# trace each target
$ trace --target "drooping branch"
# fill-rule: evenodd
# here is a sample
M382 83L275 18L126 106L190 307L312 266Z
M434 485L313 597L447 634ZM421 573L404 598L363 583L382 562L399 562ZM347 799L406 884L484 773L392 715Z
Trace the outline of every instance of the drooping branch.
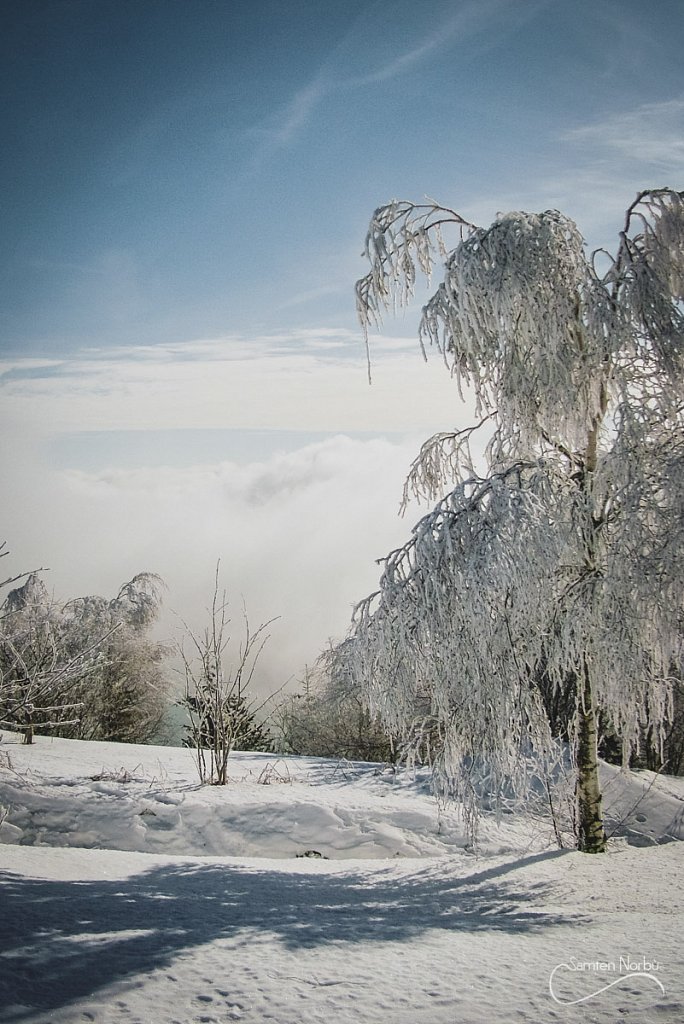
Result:
M400 511L404 513L411 499L434 501L449 487L455 482L464 482L465 479L477 475L470 444L472 438L483 426L491 421L492 416L486 416L475 425L459 431L436 433L422 445L419 453L412 463L405 481Z
M461 237L475 227L453 210L431 202L423 204L394 200L387 205L376 209L371 220L365 241L364 254L371 266L370 272L356 283L357 309L363 328L382 322L382 312L407 304L414 292L418 269L430 281L436 256L444 260L448 254L442 231L447 226L457 226Z
M382 321L383 313L407 305L414 294L418 271L430 282L436 259L445 260L448 252L444 238L444 228L455 227L461 238L475 228L457 213L432 201L422 204L395 200L375 210L365 239L364 254L370 264L370 272L356 282L356 306L366 345L370 381L370 359L368 330L371 325L378 326Z
M363 329L412 297L418 272L431 275L438 256L445 262L445 277L424 309L419 341L439 349L462 394L469 387L493 435L483 457L490 467L484 477L472 473L471 430L439 434L426 443L411 468L403 497L435 495L439 489L458 483L416 527L409 542L385 558L379 591L357 607L350 635L332 656L336 669L358 684L393 733L413 720L417 692L427 693L442 742L440 773L467 800L475 800L477 772L485 761L492 786L523 785L521 768L531 752L543 761L553 746L546 706L563 705L562 733L578 776L580 845L602 847L596 748L598 714L603 714L621 738L626 759L639 743L640 731L660 732L669 712L673 665L682 666L684 558L684 193L658 188L640 193L627 211L616 254L603 277L595 267L609 255L604 248L588 258L576 224L556 211L505 214L486 230L445 217L461 229L460 242L449 252L440 235L444 207L391 204L375 213L365 248L372 270L356 288Z

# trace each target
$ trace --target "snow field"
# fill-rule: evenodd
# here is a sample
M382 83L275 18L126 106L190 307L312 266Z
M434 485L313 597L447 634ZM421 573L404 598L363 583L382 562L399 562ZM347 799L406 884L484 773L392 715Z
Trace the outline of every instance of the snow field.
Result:
M0 1022L39 1024L226 1024L230 1021L285 1024L472 1024L633 1020L639 1024L679 1024L684 1018L683 963L684 877L680 842L634 846L616 840L606 856L593 857L555 849L547 830L521 816L506 816L501 828L485 819L479 856L471 854L455 807L439 810L421 780L379 772L377 767L236 753L231 772L235 780L226 788L198 787L189 750L44 739L27 749L6 733L0 745L0 804L9 809L0 836ZM681 823L683 780L616 774L610 786L646 820L633 823L661 837ZM651 972L608 972L576 965L621 961L658 963ZM313 848L329 859L297 856ZM607 981L620 981L609 990L593 995Z

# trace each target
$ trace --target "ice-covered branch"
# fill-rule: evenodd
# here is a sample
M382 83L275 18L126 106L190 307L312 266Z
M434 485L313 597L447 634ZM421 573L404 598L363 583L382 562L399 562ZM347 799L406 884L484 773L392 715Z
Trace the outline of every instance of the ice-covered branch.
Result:
M684 192L659 189L641 191L629 208L608 271L600 277L575 224L557 211L503 214L487 229L473 228L448 209L445 219L462 228L460 242L449 252L439 236L444 207L394 203L375 211L365 247L372 271L356 288L363 327L412 296L418 270L430 276L438 256L444 261L445 277L423 310L420 341L439 348L461 392L473 391L478 414L493 428L482 475L475 473L470 446L473 430L437 434L424 445L410 470L403 498L433 496L457 483L416 526L409 541L384 559L379 591L357 606L350 635L330 656L331 671L356 682L393 734L410 729L419 693L426 698L440 738L439 777L473 808L484 777L496 796L507 786L522 791L530 776L530 757L548 767L566 741L577 780L577 817L580 847L595 852L604 848L597 752L601 715L620 738L625 759L637 748L646 729L656 743L670 712L673 674L681 673L684 614Z

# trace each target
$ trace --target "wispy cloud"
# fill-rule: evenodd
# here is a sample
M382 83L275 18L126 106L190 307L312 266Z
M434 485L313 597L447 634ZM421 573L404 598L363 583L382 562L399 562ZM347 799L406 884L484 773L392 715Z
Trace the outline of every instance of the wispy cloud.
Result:
M449 47L455 42L466 43L486 29L493 29L490 42L499 38L501 27L496 20L505 12L512 12L516 10L513 0L467 0L459 5L456 11L440 21L413 44L396 50L392 55L372 65L373 47L365 47L369 55L369 65L366 71L353 72L346 68L343 53L349 46L351 38L357 39L363 27L360 21L334 52L312 81L299 91L268 121L252 129L251 133L262 140L261 156L292 144L311 122L320 107L328 97L334 94L390 81L409 73L422 65L434 54ZM539 0L539 4L527 5L525 16L538 7L543 6L549 0ZM397 12L384 10L384 5L376 5L384 11L384 18L394 18ZM431 12L426 8L427 21Z
M322 101L333 88L332 82L326 81L325 76L320 76L295 94L289 102L281 111L275 123L270 128L260 129L269 137L273 147L286 146L303 130Z
M289 297L286 301L279 304L278 309L283 310L298 306L304 305L312 301L317 300L332 295L337 295L350 292L349 286L346 283L342 284L329 284L303 290Z
M416 46L398 55L369 73L352 79L340 84L346 87L353 86L359 86L388 81L408 72L427 59L432 52L447 45L456 33L456 25L461 19L456 17L426 37Z
M624 212L639 190L652 187L680 187L684 176L684 95L656 103L643 104L565 130L552 139L553 149L543 162L536 164L527 181L513 189L489 188L486 193L469 196L458 211L475 223L486 225L499 213L515 209L539 210L556 208L575 219L591 250L601 247L613 250L624 219Z
M435 431L452 425L456 406L455 388L439 358L423 365L414 339L384 337L375 348L375 386L366 385L363 348L359 337L346 330L314 329L255 337L220 338L168 345L86 350L45 366L16 360L0 380L0 397L6 434L25 431L28 423L34 431L204 429L336 431Z
M491 24L493 17L504 9L510 7L510 0L470 0L461 4L457 11L442 21L431 31L425 34L415 45L394 56L366 74L351 79L344 84L358 86L389 81L411 71L425 61L436 52L449 46L456 41L465 42Z
M663 102L643 104L632 110L622 112L573 129L562 136L563 140L590 148L595 161L604 161L619 156L626 167L638 166L660 173L674 173L681 175L684 170L684 95Z

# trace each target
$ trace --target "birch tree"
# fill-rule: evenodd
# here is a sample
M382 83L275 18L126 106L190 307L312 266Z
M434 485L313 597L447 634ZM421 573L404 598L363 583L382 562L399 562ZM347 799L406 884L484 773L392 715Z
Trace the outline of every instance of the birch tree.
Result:
M462 800L473 821L483 792L479 779L485 765L490 794L525 793L534 770L546 770L559 752L538 682L569 700L568 748L574 778L577 846L588 853L606 849L597 750L599 716L609 718L628 759L646 728L657 745L670 714L673 672L681 673L684 477L683 385L684 353L684 194L667 188L641 192L628 208L614 251L588 254L575 223L557 211L505 214L484 230L437 203L392 202L374 212L365 244L370 271L357 285L358 310L365 333L387 312L410 301L418 277L444 264L444 277L422 312L420 344L438 349L460 394L474 394L479 424L466 431L438 435L426 443L411 469L404 494L438 502L417 524L406 544L386 557L378 590L357 607L349 637L332 652L332 670L361 683L371 706L393 732L411 729L416 692L429 692L441 739L435 778ZM490 431L483 468L473 462L469 447L476 431Z

